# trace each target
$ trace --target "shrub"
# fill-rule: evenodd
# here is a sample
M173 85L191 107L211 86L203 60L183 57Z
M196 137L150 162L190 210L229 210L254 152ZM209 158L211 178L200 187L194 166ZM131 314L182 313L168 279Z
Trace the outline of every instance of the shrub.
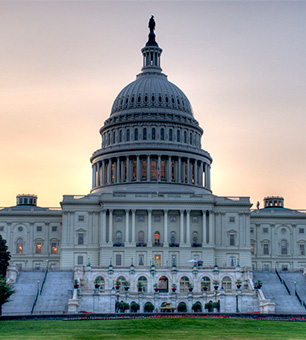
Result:
M211 312L213 308L213 304L212 301L210 301L205 304L205 309L209 310L207 311L210 312Z
M197 302L193 304L192 309L194 312L200 312L202 311L202 307L200 302Z
M120 301L122 302L116 302L116 310L120 309L118 310L121 312L125 312L126 309L127 311L130 307L130 305L129 304L124 302L125 301Z
M135 312L135 313L140 309L140 305L137 303L133 301L130 306L130 308L131 312Z
M144 307L144 311L147 312L152 312L154 310L154 306L151 302L147 302Z
M178 312L187 312L187 307L185 303L184 302L180 302L177 309L178 309Z

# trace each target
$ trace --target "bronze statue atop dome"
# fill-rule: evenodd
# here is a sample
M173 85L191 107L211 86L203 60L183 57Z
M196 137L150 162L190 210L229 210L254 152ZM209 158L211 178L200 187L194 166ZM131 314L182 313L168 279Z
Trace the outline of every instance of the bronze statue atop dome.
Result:
M150 33L154 33L155 28L156 24L154 18L154 16L152 15L149 21L148 28L149 26L150 32Z

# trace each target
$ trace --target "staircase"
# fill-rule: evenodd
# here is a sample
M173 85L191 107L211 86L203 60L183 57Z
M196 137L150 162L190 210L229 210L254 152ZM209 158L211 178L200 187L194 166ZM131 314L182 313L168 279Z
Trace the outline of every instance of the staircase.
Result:
M41 283L44 277L44 272L40 272L34 271L36 272L21 272L18 277L14 285L15 289L15 293L10 297L10 301L2 306L2 315L10 315L31 314L32 307L37 293L38 285L37 280Z
M43 290L41 295L39 295L36 305L34 309L34 314L59 314L67 312L67 308L68 300L72 297L73 283L73 272L64 271L54 272L49 271L47 275Z
M306 310L299 302L297 298L294 294L294 290L289 286L287 281L282 272L280 275L285 280L291 291L291 295L289 295L284 285L280 281L276 273L260 272L254 272L254 276L253 280L254 282L258 280L262 281L262 290L264 294L266 299L271 299L271 301L275 303L275 313L300 313L305 314Z

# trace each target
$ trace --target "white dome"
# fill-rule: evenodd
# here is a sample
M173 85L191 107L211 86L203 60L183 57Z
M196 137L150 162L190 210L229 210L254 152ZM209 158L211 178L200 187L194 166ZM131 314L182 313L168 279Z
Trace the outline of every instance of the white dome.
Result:
M147 108L169 110L177 112L178 111L193 116L192 109L189 101L185 94L175 85L167 80L167 76L161 73L153 72L146 72L138 75L136 80L125 87L118 95L113 104L111 112L112 115L122 111L131 110L135 111L138 108Z

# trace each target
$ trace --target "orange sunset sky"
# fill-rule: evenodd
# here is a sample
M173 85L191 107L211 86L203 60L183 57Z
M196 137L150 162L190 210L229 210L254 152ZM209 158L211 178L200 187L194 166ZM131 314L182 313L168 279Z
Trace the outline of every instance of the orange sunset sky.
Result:
M169 80L182 89L192 104L195 116L204 130L202 145L213 157L212 172L212 188L214 194L224 196L250 196L253 207L267 195L280 195L285 197L285 207L306 209L306 19L306 2L300 1L53 1L0 1L0 32L1 42L0 65L1 70L0 85L1 100L0 111L0 206L15 205L15 195L22 193L38 194L38 206L58 206L63 194L88 194L91 187L91 175L90 156L101 144L99 129L109 115L113 101L121 89L135 78L142 65L141 49L147 41L147 25L151 14L155 15L157 41L163 50L162 67Z

